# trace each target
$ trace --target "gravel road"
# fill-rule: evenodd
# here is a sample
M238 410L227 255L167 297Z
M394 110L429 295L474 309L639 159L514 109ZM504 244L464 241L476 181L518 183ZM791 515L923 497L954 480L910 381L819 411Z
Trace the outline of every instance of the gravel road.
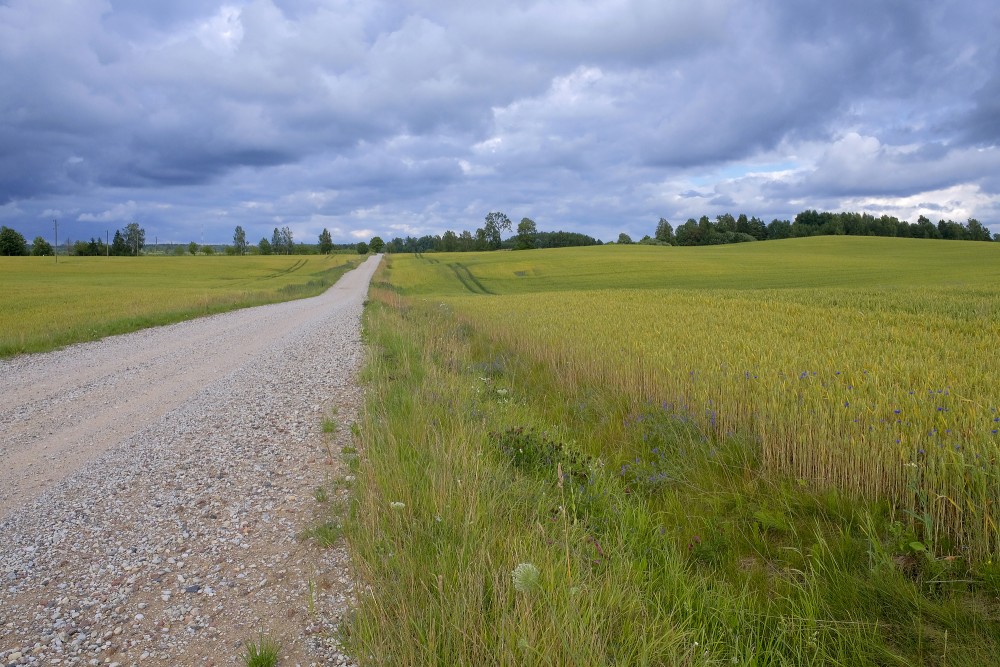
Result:
M301 535L342 498L351 479L337 452L350 441L350 428L362 398L354 379L363 358L359 321L367 287L379 260L373 256L319 297L232 312L0 362L0 665L237 665L245 643L263 633L281 642L281 666L352 664L336 649L336 628L354 593L343 544L322 550ZM322 420L335 412L338 428L324 435ZM327 498L314 492L319 486L330 490Z

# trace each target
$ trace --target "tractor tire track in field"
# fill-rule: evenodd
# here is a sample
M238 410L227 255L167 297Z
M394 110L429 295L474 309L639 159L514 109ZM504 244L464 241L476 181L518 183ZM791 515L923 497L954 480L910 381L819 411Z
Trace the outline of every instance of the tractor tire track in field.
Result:
M299 536L329 507L313 498L313 490L342 475L334 450L347 443L349 425L362 399L353 379L363 358L359 320L367 287L379 260L372 257L319 297L241 310L0 362L0 664L29 664L210 665L233 664L244 643L263 629L282 643L284 664L347 664L329 638L352 594L343 546L322 551ZM322 418L335 409L340 427L332 441L321 433Z

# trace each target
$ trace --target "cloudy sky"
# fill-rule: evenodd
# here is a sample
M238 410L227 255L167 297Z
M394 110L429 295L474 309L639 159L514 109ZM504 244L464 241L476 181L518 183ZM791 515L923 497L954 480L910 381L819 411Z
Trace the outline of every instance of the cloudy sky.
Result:
M994 0L691 0L251 0L221 4L210 0L0 0L0 221L29 237L52 236L52 219L59 219L60 238L90 238L137 220L151 242L231 242L234 227L242 224L252 242L287 224L299 241L313 242L325 226L338 242L476 229L491 209L536 220L539 229L581 231L609 241L624 230L636 237L652 233L661 215L677 225L689 217L725 213L790 218L805 208L964 220L973 216L1000 233L1000 7Z

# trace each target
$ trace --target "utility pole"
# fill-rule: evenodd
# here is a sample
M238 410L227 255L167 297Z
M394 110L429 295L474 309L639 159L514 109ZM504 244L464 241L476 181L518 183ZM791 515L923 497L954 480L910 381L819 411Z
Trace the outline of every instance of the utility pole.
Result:
M55 263L58 263L58 223L56 219L53 219L54 229L55 244L53 247L53 252L55 259Z

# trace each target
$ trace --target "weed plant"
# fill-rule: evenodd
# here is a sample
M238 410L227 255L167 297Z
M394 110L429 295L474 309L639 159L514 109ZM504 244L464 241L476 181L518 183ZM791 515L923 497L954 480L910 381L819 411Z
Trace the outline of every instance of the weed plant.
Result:
M262 633L259 637L257 641L249 641L245 643L244 650L240 657L245 667L275 667L279 661L281 647L279 642L273 638Z

